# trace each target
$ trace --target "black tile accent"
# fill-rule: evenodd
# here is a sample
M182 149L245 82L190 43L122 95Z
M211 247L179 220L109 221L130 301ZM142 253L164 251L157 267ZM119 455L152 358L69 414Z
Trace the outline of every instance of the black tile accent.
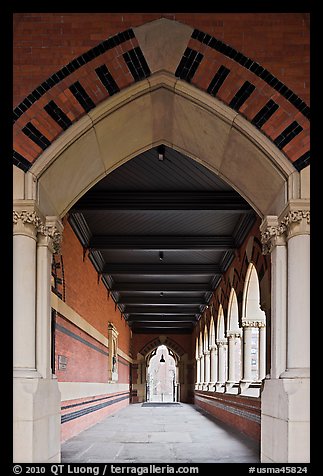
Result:
M111 96L116 93L119 92L119 88L108 69L106 65L105 64L95 69L100 80L107 90L110 96Z
M44 150L52 143L30 122L28 122L24 128L23 127L22 132L40 147Z
M274 141L275 145L280 149L282 149L296 136L304 129L296 122L298 121L293 121L280 135L276 137Z
M52 99L44 108L45 110L60 127L64 130L66 130L72 123L72 122L68 117Z
M310 161L310 149L309 151L305 153L295 161L293 163L294 166L298 171L299 172L308 165L309 165Z
M248 69L261 78L268 84L276 90L300 111L308 119L310 119L310 110L304 101L303 101L286 86L268 71L256 62L219 40L214 37L208 38L210 36L196 29L192 33L191 37L205 44L237 62L244 67Z
M61 417L61 421L62 425L64 423L80 417L87 414L94 412L103 408L114 404L129 398L129 395L126 395L107 402L106 402L79 410L71 413L62 415Z
M86 92L78 80L77 82L73 83L69 88L72 93L79 103L83 108L86 112L88 112L93 108L95 107L95 104Z
M230 72L231 71L222 65L221 65L217 72L210 83L208 87L207 92L213 96L215 96Z
M175 76L185 80L189 82L191 81L197 69L203 58L202 54L188 47L187 47L181 60L175 72Z
M258 128L260 129L268 120L274 113L279 107L277 103L270 99L265 105L254 117L251 122Z
M150 76L151 73L147 63L141 50L139 46L123 54L124 59L135 81L138 81Z
M27 172L31 166L32 164L24 157L20 154L14 150L13 151L13 161L14 165L15 165L21 169L25 172Z
M132 29L128 29L108 39L103 41L96 46L86 52L82 55L76 58L56 72L39 86L14 109L14 122L37 100L47 91L67 77L76 70L88 62L104 53L108 50L113 48L118 45L135 37L134 33Z
M120 393L105 397L99 398L95 398L90 400L77 403L68 405L65 405L61 407L61 410L69 409L70 408L74 408L80 406L88 405L90 403L94 403L105 400L110 400L114 398L114 397L118 397L122 395L125 396L125 395L129 395L129 392L120 392Z
M252 93L255 89L255 86L248 81L246 81L237 92L230 102L229 106L238 111L239 109Z

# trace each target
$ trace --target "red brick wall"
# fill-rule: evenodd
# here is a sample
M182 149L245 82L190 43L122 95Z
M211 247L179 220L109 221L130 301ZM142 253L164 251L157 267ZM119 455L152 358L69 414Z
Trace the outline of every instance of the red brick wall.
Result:
M157 13L15 13L13 20L14 41L13 50L14 77L13 82L13 104L16 105L44 80L71 60L110 36L131 27L135 27L162 17L173 19L208 33L233 47L258 62L289 87L306 102L309 103L309 14L305 13Z
M253 398L221 394L218 393L214 394L207 392L195 391L195 404L200 407L213 416L241 432L255 441L260 443L260 398Z
M64 229L62 245L62 252L64 264L66 303L101 333L108 338L108 321L112 322L116 327L119 333L118 340L118 345L120 349L128 355L130 351L130 330L128 326L118 310L115 310L115 304L112 298L108 296L108 291L100 279L98 282L98 276L93 265L87 256L83 259L83 249L79 241L68 223L67 219L64 219Z
M128 392L118 392L120 393L112 394L100 395L96 397L90 397L62 402L62 418L71 416L75 412L85 412L88 410L94 410L67 421L63 421L61 427L61 441L63 442L71 438L86 429L102 420L104 418L115 413L129 404ZM99 409L94 409L99 405L103 406Z
M130 363L126 361L126 360L119 356L118 357L118 383L129 383L130 381Z
M66 382L99 382L106 383L108 376L108 356L100 353L99 349L106 353L108 349L102 344L59 315L56 316L56 323L59 327L55 331L55 360L56 374L59 381ZM59 370L58 359L59 354L67 357L67 365L65 370ZM73 333L91 345L96 347L97 350L69 335L63 332L62 328Z

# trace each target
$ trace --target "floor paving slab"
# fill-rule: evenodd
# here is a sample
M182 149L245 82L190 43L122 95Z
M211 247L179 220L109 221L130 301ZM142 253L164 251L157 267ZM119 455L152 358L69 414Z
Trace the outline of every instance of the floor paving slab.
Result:
M238 432L204 413L194 405L182 404L174 406L133 404L108 417L62 444L62 463L151 463L254 463L259 462L259 450L256 444Z

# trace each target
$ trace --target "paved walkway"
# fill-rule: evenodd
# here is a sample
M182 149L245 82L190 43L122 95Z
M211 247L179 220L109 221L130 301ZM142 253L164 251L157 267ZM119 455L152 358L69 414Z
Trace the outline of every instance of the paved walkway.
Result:
M259 462L259 451L255 448L254 444L236 432L208 417L191 404L133 404L106 418L101 422L84 431L77 436L72 438L62 445L62 463L68 463L195 463L248 463Z

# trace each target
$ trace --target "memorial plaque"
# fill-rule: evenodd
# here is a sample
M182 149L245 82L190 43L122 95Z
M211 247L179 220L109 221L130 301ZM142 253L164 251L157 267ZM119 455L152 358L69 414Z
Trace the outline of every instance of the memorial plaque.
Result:
M66 370L67 364L67 357L63 355L58 355L58 370Z

